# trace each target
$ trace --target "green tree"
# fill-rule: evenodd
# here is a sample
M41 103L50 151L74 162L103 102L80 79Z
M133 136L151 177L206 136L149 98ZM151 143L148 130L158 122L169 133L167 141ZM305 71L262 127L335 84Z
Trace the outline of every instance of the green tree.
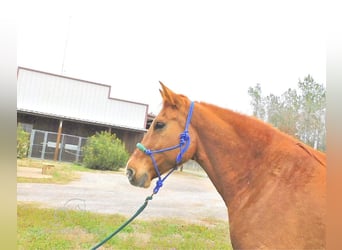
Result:
M280 128L282 124L282 105L279 97L272 94L271 94L265 98L266 110L267 115L265 120L274 125L275 127Z
M326 146L325 142L326 138L326 126L325 122L326 112L326 91L325 87L321 84L316 83L312 77L309 74L303 81L299 81L298 86L301 91L301 108L299 114L298 133L301 140L307 143L317 149L325 150Z
M83 160L83 164L87 167L92 169L109 170L117 170L120 168L125 166L129 156L128 152L126 151L124 143L113 134L107 132L103 132L97 133L89 138L88 139L83 149L84 156Z
M283 131L289 134L298 137L297 130L298 116L298 112L300 108L300 100L296 90L290 88L282 95L284 120L283 121L283 127L284 127Z
M28 153L30 138L30 134L23 129L20 123L17 127L17 158L26 158Z
M248 93L252 99L251 102L251 104L253 108L253 115L263 120L264 118L265 120L265 112L264 101L262 97L262 93L260 84L258 82L254 88L249 86Z
M277 96L273 94L266 96L262 96L261 86L258 84L254 87L248 88L248 93L252 99L251 104L253 108L253 115L273 125L282 131L296 137L306 143L319 150L325 151L326 130L325 122L326 112L326 88L321 84L316 83L312 77L309 74L303 81L299 80L298 85L298 92L294 89L289 89L280 96Z

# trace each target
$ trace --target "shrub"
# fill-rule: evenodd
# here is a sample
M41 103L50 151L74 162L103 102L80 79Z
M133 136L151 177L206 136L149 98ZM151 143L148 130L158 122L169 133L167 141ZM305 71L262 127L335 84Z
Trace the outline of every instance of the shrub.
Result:
M25 158L27 157L29 146L30 135L28 132L24 131L21 125L19 124L17 127L17 158L21 158L19 159Z
M93 136L89 137L83 149L84 158L83 159L83 164L87 167L92 169L109 170L117 170L121 167L124 167L128 159L129 155L125 148L125 145L117 138L115 134L110 134L112 133L102 131L101 133L97 133Z

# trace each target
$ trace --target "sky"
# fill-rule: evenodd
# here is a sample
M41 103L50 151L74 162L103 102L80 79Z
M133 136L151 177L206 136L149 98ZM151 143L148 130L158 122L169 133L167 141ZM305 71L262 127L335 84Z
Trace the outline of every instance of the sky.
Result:
M260 84L264 95L273 94L280 95L289 88L296 88L299 81L309 74L319 83L326 84L326 17L324 1L264 1L225 1L209 0L187 1L183 0L165 1L159 0L89 1L62 0L58 1L20 1L17 20L17 64L20 66L113 86L111 97L149 104L149 112L157 114L161 108L161 98L158 90L160 81L177 93L183 94L195 101L204 101L247 114L251 114L250 98L248 94L248 88Z

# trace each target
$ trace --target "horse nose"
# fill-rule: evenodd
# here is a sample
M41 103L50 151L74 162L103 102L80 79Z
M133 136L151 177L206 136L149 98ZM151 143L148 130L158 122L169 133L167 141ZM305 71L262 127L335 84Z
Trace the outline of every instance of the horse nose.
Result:
M135 173L135 171L133 169L129 168L127 168L126 173L126 175L130 182L133 178Z

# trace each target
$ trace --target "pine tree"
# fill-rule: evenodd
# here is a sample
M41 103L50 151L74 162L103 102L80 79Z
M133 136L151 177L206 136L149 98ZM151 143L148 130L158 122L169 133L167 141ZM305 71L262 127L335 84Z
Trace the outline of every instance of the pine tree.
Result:
M251 104L253 108L253 115L271 124L286 133L296 137L305 143L310 145L316 149L325 151L326 147L326 127L325 123L326 111L326 88L321 84L316 83L312 77L309 74L303 81L299 80L298 85L298 92L294 89L289 89L280 96L277 96L273 94L266 96L262 96L262 92L260 84L257 85L248 89L248 93L252 99Z

